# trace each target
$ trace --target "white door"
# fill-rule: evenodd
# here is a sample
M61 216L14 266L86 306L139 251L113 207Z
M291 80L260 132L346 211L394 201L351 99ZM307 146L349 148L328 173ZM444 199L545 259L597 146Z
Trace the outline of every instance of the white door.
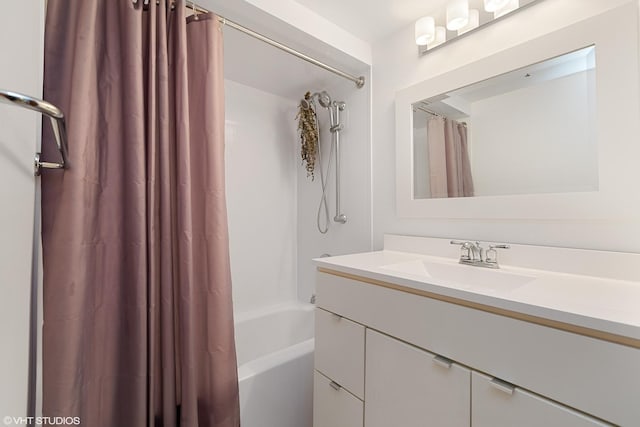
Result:
M387 427L391 426L414 427L432 426L437 427L470 427L470 371L448 360L368 329L366 336L365 413L365 427Z
M38 145L41 116L37 113L0 103L0 346L2 350L0 358L0 418L7 424L7 417L26 417L27 394L29 310L33 229L33 215L36 180L33 174L33 159ZM41 98L42 88L44 13L44 0L2 0L0 8L0 89L18 92Z
M599 421L548 400L496 379L474 372L472 376L472 399L473 403L472 418L473 427L539 427L543 426L556 427L599 427L611 425Z

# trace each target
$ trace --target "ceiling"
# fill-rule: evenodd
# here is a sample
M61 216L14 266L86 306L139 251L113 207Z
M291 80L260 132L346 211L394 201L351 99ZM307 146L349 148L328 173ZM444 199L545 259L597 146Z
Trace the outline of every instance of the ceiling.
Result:
M367 42L372 43L410 25L418 18L427 15L444 16L447 0L294 0L317 14L341 27L355 36ZM478 3L482 1L474 0L469 4Z

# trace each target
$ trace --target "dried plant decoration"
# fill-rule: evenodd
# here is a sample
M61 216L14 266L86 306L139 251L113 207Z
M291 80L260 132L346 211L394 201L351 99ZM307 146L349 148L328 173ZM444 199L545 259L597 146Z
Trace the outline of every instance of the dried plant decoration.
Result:
M301 157L307 172L307 177L314 179L314 174L316 157L318 150L318 142L319 136L316 112L313 106L312 98L310 92L306 92L304 99L300 101L299 110L296 116L301 143Z

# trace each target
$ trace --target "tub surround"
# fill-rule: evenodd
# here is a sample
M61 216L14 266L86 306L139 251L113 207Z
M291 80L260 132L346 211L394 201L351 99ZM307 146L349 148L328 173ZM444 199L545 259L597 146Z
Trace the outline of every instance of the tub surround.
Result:
M376 427L392 424L417 427L427 417L439 426L464 426L485 427L558 425L575 427L623 425L640 425L640 408L635 404L640 391L640 281L637 267L640 254L631 254L515 245L499 253L500 271L457 264L461 248L450 245L449 240L387 235L383 251L318 259L315 344L314 427L342 425Z

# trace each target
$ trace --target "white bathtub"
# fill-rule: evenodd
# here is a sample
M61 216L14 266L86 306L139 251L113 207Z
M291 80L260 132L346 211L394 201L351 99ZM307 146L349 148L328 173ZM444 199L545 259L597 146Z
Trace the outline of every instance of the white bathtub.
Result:
M235 324L236 347L237 351L241 418L241 427L312 427L312 415L314 328L314 305L291 303L253 312L237 314Z

